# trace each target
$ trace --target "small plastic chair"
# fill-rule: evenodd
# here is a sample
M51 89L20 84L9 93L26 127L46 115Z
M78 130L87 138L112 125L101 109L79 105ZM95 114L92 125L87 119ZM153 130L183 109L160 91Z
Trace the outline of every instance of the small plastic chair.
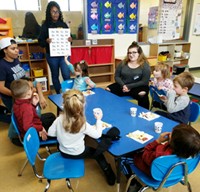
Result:
M68 79L70 80L66 80L61 83L61 88L63 93L70 89L72 89L74 83L74 79Z
M16 133L17 133L19 139L23 147L24 142L23 144L23 139L21 138L20 131L19 131L16 119L14 114L12 111L11 117L11 121ZM46 148L49 155L51 153L49 147L47 146L52 145L57 145L58 142L57 139L52 139L50 140L44 141L40 141L40 146L46 146ZM28 160L27 158L23 165L21 169L19 171L18 176L22 176L22 174L28 162Z
M200 108L199 104L192 101L190 103L190 111L191 111L189 119L189 125L191 125L191 123L196 121L198 119L200 112Z
M57 152L49 155L44 163L43 171L43 175L39 175L37 171L35 163L38 152L40 145L39 138L36 129L32 127L33 128L29 128L25 135L24 140L24 149L26 153L28 159L33 169L35 176L40 179L47 179L47 184L44 191L46 192L49 188L50 186L51 180L66 179L67 185L69 189L73 192L73 190L70 181L71 178L79 178L83 176L84 176L84 160L82 159L71 159L65 158L61 156L60 152Z
M153 108L153 107L157 107L161 109L165 110L163 103L163 102L164 101L160 100L159 95L166 95L166 92L164 90L160 90L156 88L157 87L151 85L150 87L149 85L149 88L150 94L152 98L151 107L150 105L150 110L154 109ZM154 106L154 104L155 102L159 104L159 106Z
M153 161L151 167L151 176L147 175L135 166L133 161L129 164L133 173L130 177L127 183L125 192L127 192L129 187L130 187L131 180L136 177L139 181L146 185L139 190L139 192L142 192L150 188L154 190L154 191L158 191L162 189L163 188L167 188L171 186L175 185L180 182L181 184L186 185L189 192L192 192L191 186L188 180L188 175L194 171L198 164L200 159L200 154L193 158L180 158L175 155L160 156Z

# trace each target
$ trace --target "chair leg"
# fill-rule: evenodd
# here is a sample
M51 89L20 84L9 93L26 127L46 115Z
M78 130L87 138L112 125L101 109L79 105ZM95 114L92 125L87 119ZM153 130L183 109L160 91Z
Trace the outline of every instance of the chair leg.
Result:
M23 165L18 174L18 176L22 176L22 174L25 168L28 163L28 159L26 159Z
M137 192L142 192L146 191L149 187L150 186L144 186Z
M187 182L187 184L188 192L192 192L191 186L189 182Z
M45 188L44 192L47 192L50 186L51 182L51 180L47 179L47 184Z
M67 186L70 190L70 192L74 192L74 191L71 185L70 179L66 179Z
M127 192L130 186L132 179L135 178L135 174L133 174L133 176L132 174L128 180L125 190L125 192Z

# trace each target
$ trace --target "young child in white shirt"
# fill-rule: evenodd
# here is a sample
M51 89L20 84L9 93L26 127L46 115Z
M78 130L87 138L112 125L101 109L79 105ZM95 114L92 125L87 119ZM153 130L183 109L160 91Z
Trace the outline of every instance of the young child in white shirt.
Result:
M107 162L103 154L102 153L97 156L95 155L96 149L92 147L86 146L84 139L86 135L87 135L95 139L101 138L103 127L102 120L103 112L95 113L94 112L94 116L97 120L95 126L90 125L86 120L84 113L85 103L85 98L82 92L78 90L74 89L70 89L63 94L63 103L64 111L54 122L47 132L49 136L57 137L59 144L59 149L63 157L76 159L83 158L94 158L98 163L105 174L107 181L109 185L115 185L115 175L111 167Z

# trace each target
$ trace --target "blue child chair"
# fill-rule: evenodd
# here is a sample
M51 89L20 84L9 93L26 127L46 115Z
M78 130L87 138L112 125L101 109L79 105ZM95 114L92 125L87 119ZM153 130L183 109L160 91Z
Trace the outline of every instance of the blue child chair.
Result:
M190 111L191 111L189 119L189 125L191 125L191 123L196 121L198 119L200 112L200 108L199 104L192 101L190 103Z
M19 131L16 119L14 114L12 111L11 117L11 121L15 131L18 137L20 142L21 142L21 143L23 147L24 142L23 144L23 138L21 138L20 131ZM51 140L41 141L40 142L40 146L46 146L47 151L50 155L50 150L48 146L51 145L57 145L58 142L57 139L49 139ZM23 165L18 174L18 176L22 176L22 174L28 162L28 160L27 158Z
M29 128L25 135L24 140L24 149L26 153L28 159L33 169L35 176L39 178L40 179L47 179L47 183L46 187L44 191L45 192L49 189L51 180L66 179L67 185L71 192L73 192L70 181L71 178L79 178L83 176L84 176L84 160L82 159L71 159L65 158L61 156L60 152L57 152L49 155L44 163L43 171L43 175L39 175L37 171L35 162L36 160L36 156L37 156L40 145L38 134L35 128L31 127L32 128Z
M74 83L74 79L68 79L70 80L66 80L61 83L61 88L63 93L70 89L72 89Z
M153 161L151 167L151 176L147 175L135 166L133 161L129 164L131 169L133 173L130 177L127 183L125 192L127 192L130 185L132 179L136 177L140 181L145 184L139 191L142 192L150 188L154 190L154 191L158 191L163 188L167 188L176 184L180 182L182 184L187 186L189 192L192 192L191 186L188 180L188 175L194 171L198 164L200 159L200 154L192 158L180 158L175 155L160 156ZM122 167L124 163L124 161L123 160L122 163Z

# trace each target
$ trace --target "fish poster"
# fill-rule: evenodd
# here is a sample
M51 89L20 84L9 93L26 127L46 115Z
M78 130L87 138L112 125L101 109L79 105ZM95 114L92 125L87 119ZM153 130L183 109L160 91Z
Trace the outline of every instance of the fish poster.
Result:
M138 29L138 0L128 0L127 3L127 33L133 33L133 34L137 33Z
M120 0L116 0L114 5L115 15L114 13L115 21L115 32L121 34L126 33L126 20L127 14L126 14L127 12L126 5L125 1Z
M138 0L87 0L87 14L88 28L88 32L94 34L111 34L116 33L120 34L127 33L137 33L138 31Z
M88 28L88 32L94 34L100 34L100 29L101 25L100 20L100 1L98 0L88 0L87 12Z
M114 28L113 13L113 4L114 0L102 0L101 13L101 19L102 33L105 34L112 34L114 32Z

